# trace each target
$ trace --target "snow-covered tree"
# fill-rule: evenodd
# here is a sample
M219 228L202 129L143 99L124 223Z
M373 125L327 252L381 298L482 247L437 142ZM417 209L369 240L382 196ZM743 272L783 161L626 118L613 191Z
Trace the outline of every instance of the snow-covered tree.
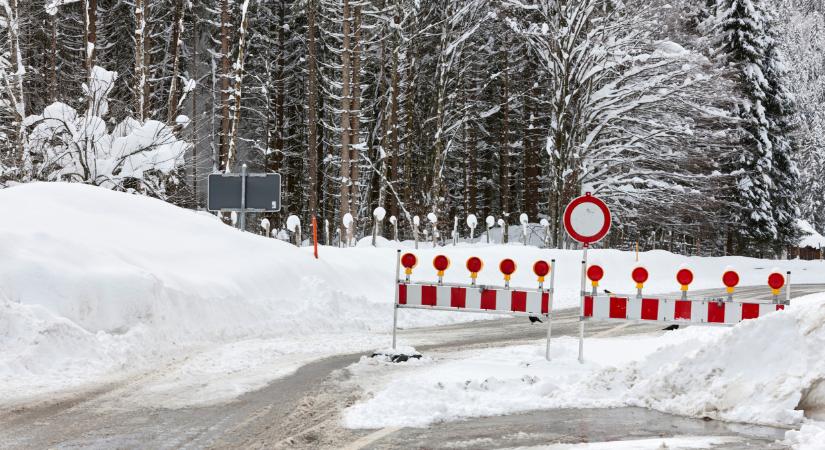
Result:
M54 181L77 181L120 190L135 190L159 197L164 197L166 177L183 164L183 154L188 144L178 139L168 125L155 119L142 122L127 117L110 130L105 119L108 113L108 97L117 78L117 74L95 65L89 82L83 88L89 98L87 110L81 113L65 103L56 102L46 107L42 114L29 116L25 120L25 124L30 130L27 143L35 161L34 176L38 179Z

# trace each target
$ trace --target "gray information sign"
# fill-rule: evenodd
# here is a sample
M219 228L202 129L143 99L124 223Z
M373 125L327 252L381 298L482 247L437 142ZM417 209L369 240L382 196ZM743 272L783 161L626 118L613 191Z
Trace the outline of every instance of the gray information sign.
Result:
M245 164L241 173L223 174L210 174L208 178L208 194L207 209L211 211L220 211L225 212L236 211L240 212L241 227L244 226L246 212L276 212L281 210L281 175L276 173L264 174L247 174Z

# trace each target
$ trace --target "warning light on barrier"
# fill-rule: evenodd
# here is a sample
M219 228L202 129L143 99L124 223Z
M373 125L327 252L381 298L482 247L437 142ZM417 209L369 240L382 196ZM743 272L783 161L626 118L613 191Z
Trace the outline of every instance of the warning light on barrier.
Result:
M586 272L587 278L591 280L591 283L594 288L598 287L599 281L603 278L604 274L603 268L600 265L594 264L588 267Z
M433 260L433 267L436 269L439 280L438 281L441 285L444 273L450 266L450 260L447 256L443 255L437 255Z
M783 274L778 271L773 271L768 277L768 285L771 287L773 296L778 296L780 292L780 289L784 286L785 282L785 278Z
M516 263L512 259L506 258L501 261L499 265L499 270L504 276L505 283L505 287L509 287L509 283L512 274L516 271L517 267Z
M550 265L546 261L540 260L535 262L533 266L533 270L534 274L538 277L538 281L541 285L544 281L545 277L549 274L550 270Z
M649 276L647 269L641 266L636 266L633 270L631 274L632 279L636 284L636 289L642 289L645 282L648 280Z
M692 282L694 278L693 272L687 268L681 268L676 275L677 282L679 282L681 291L687 292L689 286Z
M466 264L466 269L470 272L470 276L472 280L472 285L475 285L478 273L482 270L483 266L483 261L479 258L474 256L467 259Z
M410 253L404 253L401 258L401 264L405 269L405 273L409 282L409 277L412 273L413 269L417 266L418 262L417 258L414 254Z
M729 294L733 294L735 290L735 287L739 284L740 278L737 272L731 268L726 268L726 269L722 276L722 281L726 288L726 292Z

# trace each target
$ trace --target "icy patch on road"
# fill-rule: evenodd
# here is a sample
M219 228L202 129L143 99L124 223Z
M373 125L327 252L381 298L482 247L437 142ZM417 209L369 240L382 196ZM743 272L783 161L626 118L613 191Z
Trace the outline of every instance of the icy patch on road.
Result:
M825 360L821 357L825 342L825 295L817 294L798 302L790 308L759 319L746 321L732 328L692 327L660 335L585 340L585 364L577 363L577 340L569 337L554 339L551 349L551 361L545 361L542 345L528 345L444 355L431 366L395 377L384 377L385 382L371 388L369 399L345 410L344 421L349 428L376 428L388 426L426 426L433 423L473 417L507 414L537 409L639 406L681 415L776 426L797 426L803 421L803 411L796 408L801 404L818 411L823 406L816 386L825 378Z

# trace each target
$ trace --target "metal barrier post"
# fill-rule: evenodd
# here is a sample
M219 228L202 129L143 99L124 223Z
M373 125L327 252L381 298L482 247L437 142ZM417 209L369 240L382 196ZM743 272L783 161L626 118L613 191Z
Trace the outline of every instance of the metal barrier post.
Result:
M395 292L395 296L393 320L392 341L392 347L394 351L396 348L396 342L397 318L399 306L399 292L400 270L400 264L401 250L398 248L396 258L396 272L394 288Z
M786 302L789 306L791 298L791 271L787 271L786 276L786 281L787 285L786 290Z
M586 286L586 273L587 253L589 245L585 243L583 246L583 253L581 275L581 287L580 294L581 298L580 305L580 315L579 344L578 361L583 364L583 347L585 326L584 322L585 318L585 298L586 294L585 290Z
M552 316L554 313L553 306L555 271L555 259L551 259L550 272L551 276L549 293L548 308L548 315L547 317L548 325L546 343L546 360L550 361L550 346L552 331Z

